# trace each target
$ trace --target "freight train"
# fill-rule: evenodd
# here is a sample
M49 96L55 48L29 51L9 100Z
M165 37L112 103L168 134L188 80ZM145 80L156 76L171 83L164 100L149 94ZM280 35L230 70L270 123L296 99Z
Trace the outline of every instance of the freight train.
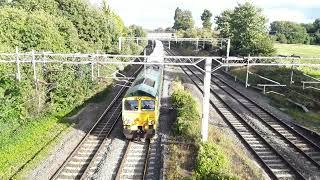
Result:
M123 129L123 133L127 139L142 138L149 139L154 137L158 124L160 112L160 104L162 87L163 71L163 65L145 65L143 69L139 74L126 93L122 101L122 113ZM147 60L147 62L163 62L164 49L161 41L156 41L154 49Z

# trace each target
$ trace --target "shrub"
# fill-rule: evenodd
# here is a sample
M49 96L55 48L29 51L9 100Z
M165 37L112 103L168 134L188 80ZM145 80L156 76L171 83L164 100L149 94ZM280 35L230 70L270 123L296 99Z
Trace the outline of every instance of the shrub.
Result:
M237 178L231 175L227 172L227 169L229 169L229 161L228 159L223 152L219 149L217 145L208 143L203 143L205 144L201 144L198 153L196 163L195 174L195 178L198 179L235 179Z
M172 95L172 100L174 105L177 109L176 131L177 134L186 136L194 140L198 139L200 136L199 132L200 116L198 111L196 102L193 98L191 94L183 90L176 90Z

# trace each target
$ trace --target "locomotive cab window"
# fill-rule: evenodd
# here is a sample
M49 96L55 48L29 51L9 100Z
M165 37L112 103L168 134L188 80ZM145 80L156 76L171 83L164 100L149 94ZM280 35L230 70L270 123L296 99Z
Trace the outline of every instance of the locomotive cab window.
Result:
M125 105L125 110L132 111L137 111L138 109L138 100L125 100L124 107Z
M153 100L142 100L141 103L141 107L142 105L141 109L145 111L154 111L155 109L155 101Z

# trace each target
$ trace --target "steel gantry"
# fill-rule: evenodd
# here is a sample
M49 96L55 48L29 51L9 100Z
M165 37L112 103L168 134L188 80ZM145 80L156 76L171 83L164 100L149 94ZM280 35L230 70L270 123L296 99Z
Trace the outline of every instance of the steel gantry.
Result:
M153 36L147 37L119 37L119 41L118 43L119 47L119 51L121 51L123 42L132 41L137 43L138 45L140 42L147 41L152 41L159 40L163 42L168 42L168 47L170 50L171 46L171 42L176 42L174 43L183 42L191 42L195 43L196 50L198 50L199 46L201 46L204 48L206 44L214 45L215 43L218 47L219 45L221 49L225 46L227 50L227 56L229 56L230 50L230 39L228 38L182 38L176 37L175 35L171 37L151 37Z
M32 69L34 82L37 83L40 81L37 70L37 64L58 64L65 65L63 64L78 65L91 65L91 74L92 80L96 79L95 74L100 74L95 72L100 70L95 66L118 65L116 66L135 65L154 65L177 66L193 66L202 71L205 72L204 85L203 109L202 116L202 128L201 132L203 141L206 141L208 137L209 102L210 94L211 73L223 67L247 67L247 75L250 71L248 70L252 66L279 66L294 67L299 66L316 67L320 68L320 58L299 58L277 57L241 57L243 58L235 57L222 57L218 56L210 57L180 56L164 56L158 57L143 55L121 55L99 54L83 54L79 53L73 54L63 54L59 53L37 52L33 51L30 53L19 53L17 50L16 53L0 53L0 63L7 63L15 65L15 76L18 81L22 81L24 79L21 75L21 64L28 63ZM147 62L147 58L163 58L163 62ZM205 67L204 69L199 66L199 63L205 61ZM123 77L128 79L134 77Z

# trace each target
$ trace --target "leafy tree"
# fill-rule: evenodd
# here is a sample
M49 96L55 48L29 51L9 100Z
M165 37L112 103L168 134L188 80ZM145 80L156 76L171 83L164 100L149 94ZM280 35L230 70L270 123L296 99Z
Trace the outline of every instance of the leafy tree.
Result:
M161 27L158 28L153 31L158 32L164 32L165 30Z
M165 30L165 32L173 32L174 31L172 27L167 27Z
M174 22L173 30L174 29L176 30L181 29L181 22L180 20L182 16L183 11L182 13L182 11L178 6L175 11Z
M217 26L217 30L219 30L220 34L220 36L226 38L231 37L230 28L231 17L233 12L234 11L226 10L224 11L220 14L221 15L215 17L215 19Z
M179 36L177 37L190 38L211 38L215 37L215 35L211 30L207 29L202 29L194 28L192 29L182 30L178 31L177 35Z
M211 18L212 18L212 14L209 10L205 9L201 16L201 20L204 22L202 24L204 29L211 29L212 25Z
M267 25L266 27L267 20L263 14L262 15L262 10L247 2L248 3L240 4L232 11L228 11L222 12L222 14L215 18L218 26L217 28L220 32L222 37L227 37L231 38L232 52L239 55L249 55L247 54L256 55L268 55L274 53L273 43L271 39L268 34Z
M311 34L309 33L315 33L316 31L316 29L313 23L309 23L305 24L301 24L302 26L306 28L307 33Z
M10 3L14 6L17 7L22 8L27 11L30 11L43 10L52 14L56 15L58 12L58 2L54 0L14 0Z
M194 27L194 22L191 11L187 10L183 11L179 8L177 8L175 12L174 20L175 20L174 24L173 29L178 30L185 30L190 29Z
M314 22L313 24L315 29L318 30L320 29L320 18L317 18Z
M271 31L276 33L277 40L281 41L280 40L280 39L283 41L285 37L287 43L292 44L303 43L307 43L308 39L308 35L305 27L300 24L292 22L286 21L275 21L271 23Z
M141 26L134 25L130 25L132 26L129 26L128 31L128 36L133 37L145 37L146 35L146 33Z

